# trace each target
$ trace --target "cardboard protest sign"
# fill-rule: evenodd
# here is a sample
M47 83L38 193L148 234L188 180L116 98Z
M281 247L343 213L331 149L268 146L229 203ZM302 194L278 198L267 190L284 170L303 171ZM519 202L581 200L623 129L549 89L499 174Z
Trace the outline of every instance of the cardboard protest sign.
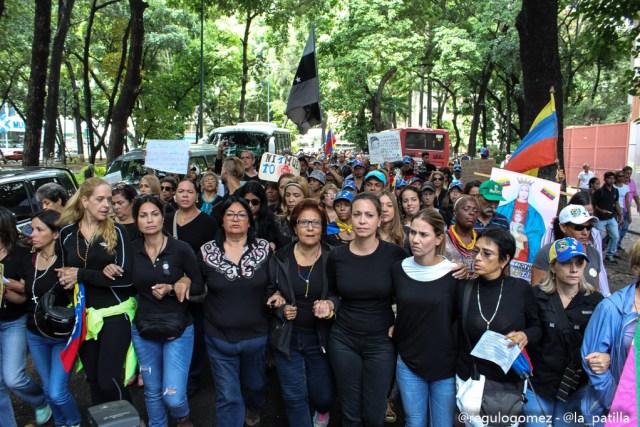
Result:
M400 131L386 131L388 132L373 133L367 135L369 155L371 164L382 164L386 161L396 161L402 159L402 151L400 135Z
M461 178L461 182L466 183L474 180L478 180L483 182L489 179L487 176L476 175L476 172L481 174L490 175L492 170L496 165L495 159L475 159L473 160L461 160L462 173Z
M148 140L145 151L145 167L164 172L182 174L187 174L189 163L189 150L190 146L189 141L175 140Z
M300 165L298 159L293 156L285 156L264 152L261 158L258 177L262 180L267 181L277 182L280 176L285 173L291 173L298 176L300 175Z
M516 242L516 252L511 264L511 276L520 277L528 281L531 281L531 265L541 246L541 239L557 214L560 192L560 184L542 179L501 169L494 168L491 173L491 179L501 185L503 191L502 195L506 200L499 205L497 212L505 216L510 223L510 231Z

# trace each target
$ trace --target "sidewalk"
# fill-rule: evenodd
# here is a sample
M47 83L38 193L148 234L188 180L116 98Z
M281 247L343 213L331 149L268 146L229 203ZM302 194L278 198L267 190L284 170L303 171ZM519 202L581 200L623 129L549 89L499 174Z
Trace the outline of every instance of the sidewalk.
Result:
M605 262L605 266L608 276L610 289L612 293L633 282L637 281L638 279L633 273L629 265L629 250L638 238L640 238L640 216L634 211L632 215L632 222L626 235L621 245L625 252L620 253L621 258L617 260L617 264Z

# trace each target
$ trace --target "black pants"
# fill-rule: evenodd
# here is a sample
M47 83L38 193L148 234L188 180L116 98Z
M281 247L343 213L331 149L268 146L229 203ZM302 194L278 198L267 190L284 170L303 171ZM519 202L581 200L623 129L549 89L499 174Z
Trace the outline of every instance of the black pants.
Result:
M127 351L131 342L131 323L124 314L103 319L104 323L97 340L86 340L80 347L79 354L90 388L92 405L118 400L130 400L130 396L123 383L123 369Z
M329 338L328 349L329 358L332 366L341 403L343 427L380 427L384 426L387 396L393 382L396 359L396 352L393 344L386 334L367 336L352 335L334 324Z
M188 379L188 390L199 390L202 384L202 376L204 371L207 352L204 337L204 312L202 303L188 303L189 309L192 315L194 331L194 344Z

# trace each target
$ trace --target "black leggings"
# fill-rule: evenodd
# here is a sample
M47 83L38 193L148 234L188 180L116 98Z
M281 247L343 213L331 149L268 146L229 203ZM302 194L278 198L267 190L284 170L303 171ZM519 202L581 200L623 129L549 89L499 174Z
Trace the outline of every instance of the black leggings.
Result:
M104 323L97 340L86 340L79 349L79 355L90 387L92 404L95 405L117 400L130 400L130 396L123 383L123 369L127 352L131 341L131 323L124 314L103 319Z

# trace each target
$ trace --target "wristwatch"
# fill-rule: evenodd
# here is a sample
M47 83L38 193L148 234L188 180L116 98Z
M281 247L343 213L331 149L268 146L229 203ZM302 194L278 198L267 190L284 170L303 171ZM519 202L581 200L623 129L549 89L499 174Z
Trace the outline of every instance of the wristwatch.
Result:
M170 296L175 296L175 285L173 284L170 285L170 290L168 294Z

